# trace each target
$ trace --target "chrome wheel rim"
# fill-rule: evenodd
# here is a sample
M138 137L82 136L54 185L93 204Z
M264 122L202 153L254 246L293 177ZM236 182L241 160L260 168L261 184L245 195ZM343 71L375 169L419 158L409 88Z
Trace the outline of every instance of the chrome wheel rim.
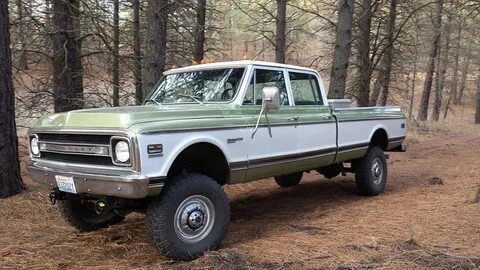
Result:
M383 176L383 165L382 161L378 158L377 159L376 157L372 163L371 169L371 173L373 180L374 184L378 185L379 184L382 182Z
M207 197L200 195L193 195L184 200L179 206L176 211L174 221L174 226L177 236L183 241L187 243L196 243L202 240L209 234L213 227L215 218L215 210L212 202Z

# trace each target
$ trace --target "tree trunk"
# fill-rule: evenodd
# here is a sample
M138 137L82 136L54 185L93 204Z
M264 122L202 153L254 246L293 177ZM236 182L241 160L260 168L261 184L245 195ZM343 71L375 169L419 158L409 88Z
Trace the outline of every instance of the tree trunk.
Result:
M120 34L119 29L119 0L114 0L113 29L113 70L112 74L113 94L113 106L119 106L119 78L120 74L119 65L119 45L120 41L119 34Z
M8 0L0 0L0 64L0 99L0 133L1 133L0 140L0 198L4 198L10 196L20 193L23 189L23 183L21 177L18 150L18 140L16 132L15 115L15 105L14 92L12 78L10 42L10 30L8 6Z
M434 95L433 108L432 113L431 120L436 121L439 119L435 120L435 112L437 104L436 105L440 89L441 79L441 77L440 72L441 74L441 57L443 56L441 40L440 40L438 48L437 55L434 72L434 78L435 82L434 89Z
M389 18L389 22L386 30L387 34L387 42L385 51L383 56L382 63L382 67L376 85L379 89L377 96L373 95L371 100L370 105L375 106L373 105L377 104L381 106L385 106L387 102L388 98L391 73L392 66L394 54L393 53L395 24L396 18L396 13L397 0L391 0L390 3Z
M133 10L133 41L134 63L134 70L133 70L135 90L135 95L136 105L140 105L143 101L142 82L141 73L142 75L142 66L141 45L140 22L140 4L139 0L132 0Z
M84 108L83 91L83 70L81 58L81 47L79 17L80 13L79 6L79 0L53 0L53 16L52 21L53 25L52 44L54 57L52 62L53 68L54 98L55 112L61 112Z
M475 122L476 124L480 124L480 70L477 79L476 97L476 107L475 118Z
M414 53L413 70L413 74L410 100L409 115L409 119L410 121L413 117L413 113L414 101L416 84L417 74L417 68L418 52L418 48L419 34L418 29L416 29L415 46L414 45L415 50Z
M450 33L451 17L450 15L447 24L446 22L445 31L445 47L443 48L439 44L438 68L435 91L434 100L434 105L432 113L432 121L439 121L441 106L442 105L443 93L445 83L445 79L446 71L448 67L449 56L450 50ZM443 49L443 53L441 52Z
M52 31L52 19L51 12L52 14L51 0L45 0L45 30L47 35L52 34L51 33ZM44 50L48 56L52 53L52 39L47 36L46 36L44 40Z
M460 55L461 45L462 29L463 27L462 22L459 22L458 29L458 36L456 42L456 50L454 58L454 64L453 77L451 87L450 95L449 99L453 99L453 104L458 104L457 91L458 93L458 84ZM445 109L448 110L448 107ZM445 116L447 113L446 111Z
M23 17L24 16L23 11L24 10L22 0L16 0L17 13L18 19L19 17L18 26L18 37L20 45L21 50L18 64L18 68L22 70L24 70L28 69L28 64L26 50L25 30L24 23L25 21Z
M142 82L143 90L143 96L145 97L161 77L165 68L166 54L167 31L168 9L168 0L148 0L147 16L148 20L148 31L146 37L146 46L144 58L144 70Z
M463 104L463 100L466 83L469 71L470 61L471 63L471 58L472 46L473 42L470 42L467 49L464 59L464 65L461 78L460 85L457 98L458 104Z
M335 99L340 99L344 98L350 54L351 54L352 31L354 6L355 0L340 0L338 3L338 21L336 31L336 39L331 70L328 98Z
M441 32L442 16L443 4L443 0L439 0L436 5L436 9L433 27L434 35L429 49L429 53L425 78L420 107L418 111L418 121L427 121L429 102L433 80L433 76L440 38Z
M200 63L204 58L205 33L206 10L206 0L197 0L196 13L197 15L195 29L194 52L194 60L198 63Z
M277 0L277 6L276 27L276 31L275 54L275 58L277 63L285 63L286 57L286 12L287 0Z
M359 107L364 107L369 105L370 91L371 68L370 51L370 32L372 16L371 5L371 0L362 0L362 4L359 22L358 23L359 30L358 45L359 78L358 91L358 103L357 101Z

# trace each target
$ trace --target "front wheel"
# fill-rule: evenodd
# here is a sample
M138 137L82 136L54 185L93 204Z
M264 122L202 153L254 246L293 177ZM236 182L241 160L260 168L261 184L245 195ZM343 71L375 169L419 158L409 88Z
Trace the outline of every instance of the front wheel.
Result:
M165 187L161 195L152 199L149 204L147 211L147 220L149 234L154 246L166 256L175 260L191 260L201 256L205 251L217 249L224 237L229 220L230 212L228 198L219 184L209 177L204 175L191 173L172 178Z
M356 161L354 166L355 172L355 180L359 191L361 195L371 196L375 196L381 194L384 190L386 185L387 179L387 164L385 156L383 151L380 147L376 146L371 146L364 157Z

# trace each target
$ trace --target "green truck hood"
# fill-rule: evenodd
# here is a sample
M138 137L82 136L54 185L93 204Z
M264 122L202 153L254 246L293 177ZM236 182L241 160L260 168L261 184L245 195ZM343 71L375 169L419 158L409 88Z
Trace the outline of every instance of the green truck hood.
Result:
M239 124L238 121L227 121L227 119L232 120L233 117L243 123L247 120L242 118L240 114L227 116L227 113L237 112L240 110L234 109L235 105L227 104L215 105L217 104L193 105L150 105L126 107L114 107L78 110L45 116L39 119L34 128L93 128L129 129L136 132L164 130L180 128L189 128L197 126L206 127L212 125L216 126L220 125Z

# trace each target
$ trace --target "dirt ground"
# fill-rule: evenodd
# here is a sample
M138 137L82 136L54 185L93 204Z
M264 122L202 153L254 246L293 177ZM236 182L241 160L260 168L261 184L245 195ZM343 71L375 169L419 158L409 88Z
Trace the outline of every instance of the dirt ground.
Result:
M297 269L412 269L480 269L480 204L474 202L476 192L480 187L480 127L463 121L449 121L411 132L408 137L409 149L407 153L391 153L389 161L389 180L385 193L376 197L364 197L357 195L353 175L328 180L315 173L306 174L299 186L284 189L277 187L272 179L226 187L231 203L231 224L221 249L192 262L172 262L156 252L147 239L144 215L131 213L123 223L97 232L79 233L65 223L48 201L48 190L33 183L25 172L24 179L29 191L0 202L0 269L134 269L190 268L227 269L276 269L280 268Z

